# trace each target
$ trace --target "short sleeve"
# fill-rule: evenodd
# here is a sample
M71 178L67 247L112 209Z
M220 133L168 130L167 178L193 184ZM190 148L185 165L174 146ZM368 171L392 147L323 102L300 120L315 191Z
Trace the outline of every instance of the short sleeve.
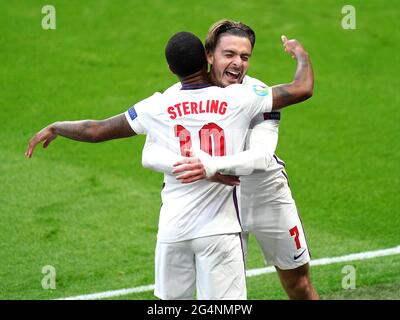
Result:
M261 113L272 112L272 104L273 100L272 95L272 88L265 85L251 84L253 85L234 84L226 88L231 91L228 94L238 102L250 119L254 118L257 114Z
M145 130L141 124L139 119L137 117L137 113L134 105L125 112L125 116L127 120L133 131L137 134L145 134Z
M147 129L148 122L146 119L153 109L154 107L158 105L158 97L162 94L156 93L150 97L139 102L132 106L125 112L125 116L129 124L133 130L137 134L146 134L148 130Z

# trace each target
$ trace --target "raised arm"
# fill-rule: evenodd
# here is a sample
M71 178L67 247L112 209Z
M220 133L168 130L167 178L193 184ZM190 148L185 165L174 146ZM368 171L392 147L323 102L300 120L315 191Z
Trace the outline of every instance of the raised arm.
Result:
M113 139L129 137L135 135L135 133L130 126L123 112L122 114L103 120L92 120L70 121L56 122L44 128L32 137L28 145L25 155L29 158L32 156L33 151L37 144L43 142L43 148L46 148L58 135L71 139L84 142L89 142L93 143L105 141Z
M291 83L277 85L272 87L273 99L273 110L279 109L305 100L311 97L313 94L314 79L312 66L308 54L300 43L296 40L288 40L286 36L282 36L282 40L285 51L291 54L292 58L295 58L297 62L297 67L294 79Z

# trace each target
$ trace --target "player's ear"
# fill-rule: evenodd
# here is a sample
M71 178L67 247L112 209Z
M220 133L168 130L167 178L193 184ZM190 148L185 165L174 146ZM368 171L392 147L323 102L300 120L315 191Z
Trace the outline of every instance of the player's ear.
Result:
M214 58L213 53L209 52L207 52L206 55L207 60L208 64L212 65L214 60Z

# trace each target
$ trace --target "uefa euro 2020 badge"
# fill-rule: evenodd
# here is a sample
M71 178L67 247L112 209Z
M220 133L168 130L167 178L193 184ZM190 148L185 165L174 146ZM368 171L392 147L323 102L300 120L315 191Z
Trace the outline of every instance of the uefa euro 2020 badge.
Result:
M262 85L253 85L253 90L257 95L262 96L266 96L268 94L267 87Z

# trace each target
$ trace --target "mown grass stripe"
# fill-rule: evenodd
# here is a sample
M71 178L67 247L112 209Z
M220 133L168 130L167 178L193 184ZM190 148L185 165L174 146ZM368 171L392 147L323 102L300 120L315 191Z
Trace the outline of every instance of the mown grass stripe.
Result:
M395 247L391 248L372 251L368 251L359 253L355 253L342 256L334 257L330 257L313 260L310 263L311 266L326 265L343 262L347 262L352 261L370 259L380 257L400 254L400 245ZM62 300L89 300L102 299L114 297L127 295L129 294L145 292L154 290L154 284L148 285L125 289L109 291L77 296L75 296L59 299ZM273 266L248 270L246 272L246 277L252 277L256 276L275 272L275 268Z

